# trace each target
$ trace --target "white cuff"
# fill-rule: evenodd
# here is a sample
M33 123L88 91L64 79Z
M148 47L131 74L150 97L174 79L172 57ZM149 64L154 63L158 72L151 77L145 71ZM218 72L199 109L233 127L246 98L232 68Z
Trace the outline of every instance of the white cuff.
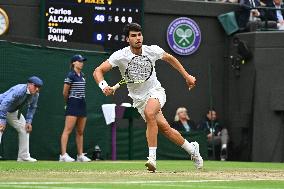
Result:
M109 85L107 83L104 79L103 81L102 81L98 84L101 89L102 90Z

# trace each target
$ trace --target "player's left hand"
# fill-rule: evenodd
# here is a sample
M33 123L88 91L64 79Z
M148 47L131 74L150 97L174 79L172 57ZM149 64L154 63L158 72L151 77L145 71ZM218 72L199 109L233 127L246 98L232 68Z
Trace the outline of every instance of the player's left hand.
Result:
M112 87L108 86L104 88L103 91L103 92L105 95L106 96L114 95L114 91Z
M195 87L196 82L196 78L193 76L189 75L185 78L186 80L186 82L188 86L190 89L194 87Z
M26 124L25 128L27 132L27 133L31 133L32 129L32 125L30 124Z

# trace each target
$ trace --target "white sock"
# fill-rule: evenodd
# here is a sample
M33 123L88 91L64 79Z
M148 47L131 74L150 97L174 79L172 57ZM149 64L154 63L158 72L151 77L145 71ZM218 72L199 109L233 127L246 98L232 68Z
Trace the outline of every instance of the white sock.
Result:
M222 144L222 149L226 149L227 148L227 144Z
M183 145L181 146L188 154L192 154L194 149L193 145L190 143L185 139L185 141Z
M149 147L149 157L154 158L152 159L156 160L156 151L157 147Z

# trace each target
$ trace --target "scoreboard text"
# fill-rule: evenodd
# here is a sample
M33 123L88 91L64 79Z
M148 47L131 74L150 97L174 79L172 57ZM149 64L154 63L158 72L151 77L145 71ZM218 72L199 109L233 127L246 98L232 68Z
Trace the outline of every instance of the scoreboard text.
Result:
M115 50L124 46L125 46L125 37L122 30L127 23L135 22L141 24L142 20L143 12L142 8L143 0L67 0L45 0L44 17L44 36L48 41L65 43L68 42L91 43L101 45L107 50Z

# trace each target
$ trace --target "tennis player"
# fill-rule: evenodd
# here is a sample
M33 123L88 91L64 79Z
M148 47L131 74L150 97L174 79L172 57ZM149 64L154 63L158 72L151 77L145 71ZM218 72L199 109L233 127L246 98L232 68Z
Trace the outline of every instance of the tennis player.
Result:
M86 84L84 76L82 72L83 66L83 62L88 60L81 55L77 54L71 58L71 71L67 75L64 81L63 94L64 100L66 104L65 119L65 126L61 138L61 154L59 157L59 162L72 162L76 160L70 157L66 151L69 136L76 125L76 135L77 153L78 151L77 158L77 162L87 162L92 161L84 155L83 150L83 133L85 128L87 111L86 112L85 91L85 86Z
M189 153L195 165L198 169L203 167L203 160L199 152L199 145L196 141L190 143L182 137L180 133L174 129L170 127L161 110L166 101L166 96L164 88L161 85L156 76L155 68L153 69L151 77L143 83L137 84L132 83L127 84L129 95L133 100L133 106L137 108L139 112L146 122L147 124L146 136L149 149L149 155L148 160L145 165L149 171L155 172L156 168L156 160L157 138L158 130L162 132L166 137L176 144L182 147L185 151ZM169 63L173 67L180 72L189 88L195 87L196 78L188 74L179 61L174 57L163 50L163 49L156 45L148 46L143 44L143 40L142 29L140 25L136 23L126 24L124 30L128 44L130 45L115 52L104 62L100 66L96 68L93 74L94 78L105 95L108 96L114 94L114 89L108 85L103 76L114 67L118 67L122 75L125 73L128 64L132 59L133 57L141 55L146 56L151 60L154 67L156 60L161 59Z

